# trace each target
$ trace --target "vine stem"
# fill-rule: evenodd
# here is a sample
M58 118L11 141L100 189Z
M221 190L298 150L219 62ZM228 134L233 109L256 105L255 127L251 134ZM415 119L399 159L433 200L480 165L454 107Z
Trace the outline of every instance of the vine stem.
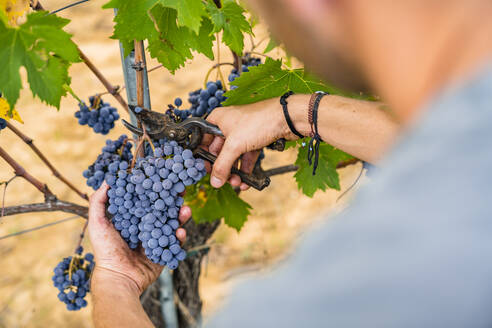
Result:
M228 63L228 62L226 63L218 63L213 65L208 71L206 75L204 81L204 85L206 89L206 84L210 75L213 71L214 70L218 68L219 66L230 65L234 67L236 66L232 63Z
M265 175L269 177L296 171L300 168L296 165L284 165L286 166L282 166L270 169L264 171ZM348 160L344 161L338 163L336 167L338 169L342 168L358 163L360 160L356 158L353 158Z
M15 174L22 177L44 194L46 199L56 199L56 197L51 191L46 184L44 184L26 171L23 167L19 164L0 146L0 155L14 170Z
M49 201L44 203L39 203L25 204L7 207L4 208L4 217L13 215L22 214L41 212L53 212L57 211L74 214L87 219L88 217L88 207L83 206L68 202L56 199L56 200Z
M94 74L105 87L108 93L112 95L118 101L125 111L129 112L127 103L118 92L118 88L113 86L99 70L78 47L79 54L81 58L86 65Z
M227 91L227 85L219 65L217 67L218 74L222 83L224 91ZM220 64L220 37L219 33L216 34L217 44L217 64Z
M34 143L33 139L29 137L23 133L12 124L7 121L7 127L32 149L45 165L51 170L52 174L66 185L76 193L83 199L88 200L88 196L76 187L69 181L57 170L40 150Z

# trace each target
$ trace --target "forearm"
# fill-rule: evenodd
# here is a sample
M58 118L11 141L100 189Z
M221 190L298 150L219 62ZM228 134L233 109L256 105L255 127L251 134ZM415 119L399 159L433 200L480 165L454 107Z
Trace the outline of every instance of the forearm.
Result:
M139 300L139 292L136 284L127 278L114 273L96 269L91 282L91 290L93 297L94 308L93 313L94 324L96 328L117 327L121 328L130 327L139 327L143 328L150 327L154 327L152 323L146 314Z
M326 95L321 101L318 113L318 130L323 140L331 145L365 161L376 162L382 155L393 143L400 129L399 125L381 103L358 100L332 95ZM310 95L294 95L288 98L288 110L295 127L302 135L310 135L311 129L308 120L308 107Z

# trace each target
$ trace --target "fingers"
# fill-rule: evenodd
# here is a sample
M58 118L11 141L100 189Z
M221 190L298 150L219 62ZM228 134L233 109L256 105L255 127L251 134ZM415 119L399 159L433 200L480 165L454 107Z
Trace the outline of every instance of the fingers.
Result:
M181 224L183 224L187 222L191 217L192 214L191 209L189 206L182 206L179 212L179 215L178 219Z
M182 243L184 243L186 239L186 230L182 228L178 228L176 231L176 238Z
M228 180L232 166L241 154L240 148L233 142L231 138L225 139L225 141L212 169L211 177L210 181L212 186L216 188L220 187Z
M260 154L260 151L252 151L246 153L242 155L241 162L241 171L251 174L253 171L255 165Z
M209 146L209 152L212 154L217 156L220 152L226 140L220 137L215 137L212 141Z
M89 235L92 245L96 254L107 249L109 244L116 247L127 247L126 243L125 243L111 223L106 217L106 206L108 185L104 182L98 190L90 197L89 212L89 219L88 223Z
M89 211L89 225L108 225L108 221L106 219L105 214L107 197L107 191L109 188L105 181L101 186L95 193L90 196Z

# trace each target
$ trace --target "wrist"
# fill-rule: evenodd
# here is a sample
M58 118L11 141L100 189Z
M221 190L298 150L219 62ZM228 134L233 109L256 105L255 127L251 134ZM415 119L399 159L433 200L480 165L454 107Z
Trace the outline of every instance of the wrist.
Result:
M139 298L141 292L136 282L132 279L118 272L108 269L96 266L92 274L91 281L91 292L96 298L99 295L106 295L109 293L113 295L121 295L126 297L130 297Z
M310 95L306 95L300 94L298 95L294 94L287 98L287 107L290 118L296 130L301 134L306 137L310 135L311 129L310 125L308 121L308 109L309 105ZM284 114L282 106L277 99L278 106L280 111L280 115L282 136L280 136L289 140L295 140L300 138L292 132L288 125Z

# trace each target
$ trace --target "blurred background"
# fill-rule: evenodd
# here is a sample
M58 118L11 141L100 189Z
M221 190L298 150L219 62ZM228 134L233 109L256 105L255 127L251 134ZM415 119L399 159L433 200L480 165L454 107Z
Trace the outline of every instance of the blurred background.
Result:
M337 198L356 180L361 170L361 163L340 169L341 192L330 190L324 193L319 192L311 199L298 192L292 173L273 177L271 186L262 192L253 190L242 193L241 197L253 206L252 214L240 233L222 224L210 241L212 246L204 265L200 283L205 319L223 304L234 285L247 276L268 270L289 254L304 231L324 220L327 213L340 210L349 199L347 194L337 202ZM57 291L52 285L51 277L54 266L63 258L72 254L84 222L83 218L74 220L18 236L0 240L0 327L91 327L91 306L76 312L69 312L57 298ZM119 121L108 136L97 135L88 127L79 125L73 115L78 109L77 102L71 97L63 98L60 112L33 98L26 84L17 106L25 124L12 123L29 136L55 166L71 181L89 194L93 191L86 186L82 173L95 159L107 138L116 139L121 133L127 133ZM62 12L58 15L73 20L66 28L80 48L114 85L124 85L118 42L111 39L113 11L100 9L106 1L91 1ZM178 96L186 101L188 92L202 87L205 75L213 63L200 54L192 62L173 76L162 68L149 74L153 110L163 110ZM80 198L53 177L47 168L23 142L7 129L0 133L0 144L30 173L47 184L59 198L84 205ZM66 213L35 213L2 218L0 222L0 237L12 233L72 216ZM86 101L89 96L106 91L82 62L71 67L72 88L79 97ZM21 178L17 178L8 186L5 198L6 206L43 201L41 193ZM263 165L265 169L294 163L296 154L292 150L281 153L267 152ZM260 50L268 43L266 28L260 23L255 29L254 43L264 40ZM0 160L0 181L6 181L14 175L10 167ZM45 9L52 10L65 6L67 2L58 0L44 0ZM125 113L111 96L107 95L102 98L117 108L124 119ZM220 54L224 61L232 61L229 51L225 49ZM147 57L149 68L158 65ZM87 240L82 244L90 252L90 246ZM245 39L247 50L252 40Z

